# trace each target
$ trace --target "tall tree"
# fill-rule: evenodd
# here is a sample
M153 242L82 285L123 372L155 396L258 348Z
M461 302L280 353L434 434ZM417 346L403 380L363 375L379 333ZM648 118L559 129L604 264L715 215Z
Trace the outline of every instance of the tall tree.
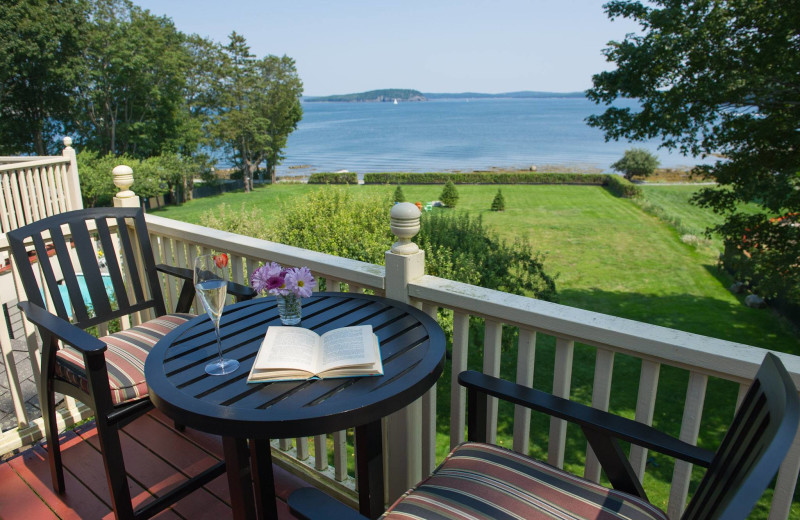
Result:
M234 31L229 37L229 42L225 49L225 64L223 72L221 101L214 132L228 150L235 164L241 171L243 175L245 191L251 191L253 184L253 174L264 159L269 139L268 128L269 122L263 109L265 105L265 90L257 72L256 57L251 53L244 37Z
M258 66L262 81L267 86L266 95L266 116L269 122L267 130L269 138L266 151L266 169L272 183L276 183L276 167L284 158L282 152L286 145L290 133L295 130L302 117L303 112L300 102L303 90L302 83L297 73L294 60L286 56L280 57L270 55L259 61Z
M220 92L220 105L214 131L217 137L227 148L235 165L242 171L246 192L252 189L253 176L261 163L265 162L274 182L275 165L282 160L281 151L285 146L289 133L294 130L302 115L299 98L302 94L302 84L298 77L293 60L285 56L280 58L273 56L258 59L251 53L244 37L234 32L229 37L229 44L224 48L226 57Z
M608 60L616 64L616 69L593 76L594 87L586 93L591 100L610 106L601 114L589 117L588 124L603 129L607 139L627 138L633 140L661 138L665 147L687 154L718 157L716 161L698 169L719 186L703 189L695 201L725 216L724 223L713 229L721 233L728 247L747 251L760 268L755 280L763 294L774 294L780 287L800 285L800 226L796 225L800 206L800 14L800 0L614 0L604 5L609 18L623 17L637 21L642 27L641 34L628 34L622 42L611 42L605 52ZM619 98L638 99L638 108L615 107L611 104ZM742 212L741 205L746 202L761 209L754 214ZM770 220L780 215L789 215L788 219Z
M45 155L55 148L55 138L62 134L61 122L69 117L70 96L78 81L77 63L80 59L80 44L86 27L85 18L87 6L83 0L5 0L0 5L0 103L0 153L8 154L29 153Z
M138 157L146 157L159 154L172 137L180 131L182 122L183 91L189 58L183 43L183 35L177 31L169 18L157 17L125 0L94 0L90 17L91 29L85 41L84 52L83 82L78 89L76 99L79 112L74 123L74 128L82 144L101 153L128 154Z

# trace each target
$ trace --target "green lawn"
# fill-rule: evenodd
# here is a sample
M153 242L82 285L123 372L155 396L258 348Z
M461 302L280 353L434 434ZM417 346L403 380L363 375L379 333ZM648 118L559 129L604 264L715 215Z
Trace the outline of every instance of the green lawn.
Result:
M485 223L509 240L523 236L546 255L545 265L550 273L558 273L557 286L562 304L733 341L800 355L800 342L789 325L769 310L751 310L726 289L732 281L715 267L715 255L683 243L676 229L646 212L631 200L617 198L599 186L501 186L507 204L504 213L489 210L498 186L460 186L457 210L434 209L438 211L463 211L482 216ZM167 217L194 222L222 202L234 207L258 208L266 221L279 217L281 204L301 204L303 195L322 186L296 185L263 186L250 194L238 193L194 201L158 212ZM699 444L714 448L734 411L735 385L722 381L710 380ZM678 435L688 374L682 370L663 367L654 424L662 430ZM680 218L683 224L703 229L717 217L686 202L696 187L692 186L645 187L646 197ZM614 371L611 409L617 413L633 417L640 361L618 355ZM590 402L594 365L594 348L576 345L571 397L586 402ZM654 503L665 507L672 467L670 459L655 457L648 469L645 486ZM535 386L548 391L552 388L554 339L540 334L537 343ZM440 438L439 455L443 456L447 449L450 376L446 367L439 391ZM534 414L532 426L532 453L546 456L548 419ZM569 431L567 467L580 473L585 443L578 431ZM408 200L425 202L438 199L442 186L402 186ZM502 356L502 376L515 377L516 351L512 337ZM512 409L502 408L499 442L510 445ZM393 193L395 186L348 186L356 193ZM470 356L470 368L481 368L479 355ZM481 345L480 328L476 328L474 345Z

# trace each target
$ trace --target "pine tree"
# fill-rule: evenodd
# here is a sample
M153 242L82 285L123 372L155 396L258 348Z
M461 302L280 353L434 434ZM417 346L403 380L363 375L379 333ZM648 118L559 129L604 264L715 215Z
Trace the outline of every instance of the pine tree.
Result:
M440 200L444 203L445 206L452 208L456 206L459 197L458 193L454 184L451 180L448 180L444 187L442 192L440 196Z
M491 207L491 211L505 211L505 201L500 189L498 191L492 202Z
M404 202L407 200L405 196L401 186L399 185L398 185L394 193L394 201L397 202Z

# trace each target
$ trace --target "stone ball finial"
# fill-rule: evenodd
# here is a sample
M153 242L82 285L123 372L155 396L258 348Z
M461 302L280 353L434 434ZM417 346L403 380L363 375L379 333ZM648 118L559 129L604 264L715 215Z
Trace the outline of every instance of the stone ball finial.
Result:
M122 190L116 194L116 198L126 198L135 196L135 193L128 188L134 183L133 171L129 166L123 165L118 165L112 171L113 177L113 181L116 187Z
M418 233L420 228L420 218L421 212L417 206L409 202L404 202L393 205L390 213L391 225L391 231L399 239L392 245L391 252L402 255L409 255L419 252L419 247L414 243L409 240Z
M67 136L66 135L63 139L63 143L65 147L69 147L72 145L73 141L71 137Z

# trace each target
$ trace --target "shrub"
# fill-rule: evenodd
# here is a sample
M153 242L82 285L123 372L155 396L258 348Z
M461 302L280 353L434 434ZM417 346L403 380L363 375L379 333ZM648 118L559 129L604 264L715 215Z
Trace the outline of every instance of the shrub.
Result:
M492 202L491 207L491 211L505 211L505 201L500 189L498 191Z
M452 208L456 206L459 196L454 184L451 180L448 180L445 185L443 189L439 198L447 207Z
M656 156L644 149L640 148L633 148L626 151L621 159L611 165L612 169L623 173L626 179L631 180L634 176L645 177L652 175L660 163Z
M473 219L467 214L429 213L422 216L420 234L415 239L419 246L426 251L426 270L428 274L515 294L531 296L554 302L557 298L555 279L544 271L543 255L534 252L527 241L517 240L511 245L500 238L498 234L485 227L480 216Z
M269 239L282 243L348 258L381 265L384 263L384 253L395 240L390 230L390 211L392 204L388 194L356 197L346 189L338 187L328 187L312 191L301 201L283 208L280 219L276 219L269 230Z
M394 201L397 202L404 202L407 200L405 196L401 186L399 185L398 185L394 193Z
M349 173L313 173L310 177L308 183L311 184L358 184L358 178L357 174L348 172Z
M626 198L639 198L642 194L641 188L628 180L617 175L606 175L607 180L604 185L608 191L619 197Z

